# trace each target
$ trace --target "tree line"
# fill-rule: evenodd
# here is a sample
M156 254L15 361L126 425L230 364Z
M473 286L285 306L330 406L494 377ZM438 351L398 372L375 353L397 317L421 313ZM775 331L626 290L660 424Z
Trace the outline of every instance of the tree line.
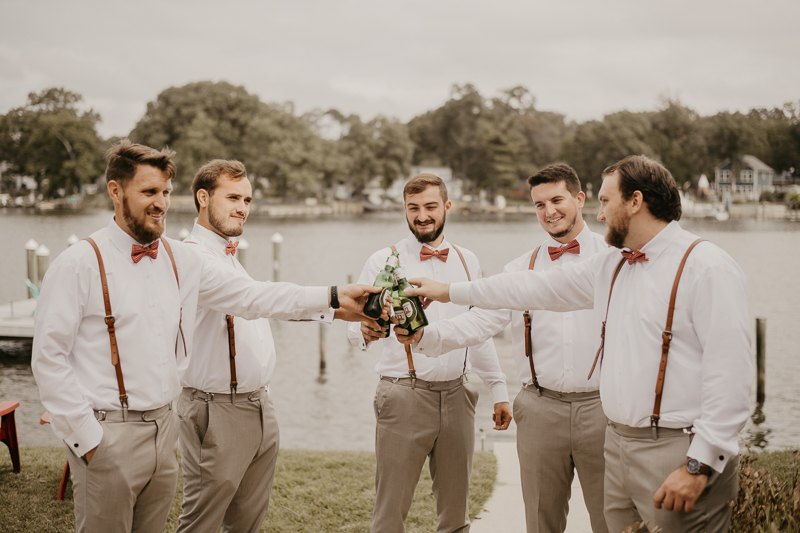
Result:
M606 115L603 119L577 123L556 112L538 110L534 96L520 85L487 98L470 84L454 85L447 101L438 108L415 117L407 123L380 115L366 122L356 114L346 115L334 109L297 114L292 103L269 103L231 83L206 81L168 88L147 104L147 110L127 137L154 147L168 146L177 152L176 191L187 192L196 169L211 158L241 159L263 193L287 201L309 197L326 198L337 184L345 184L357 197L371 180L380 176L384 186L409 173L411 166L448 166L464 183L466 192L488 191L492 195L507 192L539 169L554 162L567 162L598 191L602 169L629 154L644 154L661 161L682 185L705 173L713 180L714 167L728 158L736 168L745 154L753 154L779 172L800 172L800 100L782 107L702 116L676 99L664 98L654 111L636 112L622 111ZM82 97L60 87L29 94L27 103L0 116L0 162L5 162L0 190L9 190L16 175L32 176L46 199L79 191L82 184L94 182L104 173L103 151L117 138L102 139L95 129L101 117L92 110L81 110Z

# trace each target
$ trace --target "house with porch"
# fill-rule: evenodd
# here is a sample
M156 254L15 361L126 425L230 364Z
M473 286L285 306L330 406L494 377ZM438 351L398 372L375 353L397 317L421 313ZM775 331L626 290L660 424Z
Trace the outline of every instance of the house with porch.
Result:
M731 161L727 159L715 168L715 187L718 193L724 194L727 190L731 195L740 195L752 200L757 200L763 191L773 189L774 170L756 157L751 155L743 155L742 160L742 165L738 176L733 176Z

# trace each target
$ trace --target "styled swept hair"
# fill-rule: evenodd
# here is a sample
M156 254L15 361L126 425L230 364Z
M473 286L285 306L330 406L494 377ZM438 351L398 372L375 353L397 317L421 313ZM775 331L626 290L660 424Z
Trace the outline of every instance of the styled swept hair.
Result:
M199 190L206 190L209 196L212 196L217 186L218 179L223 176L236 180L247 179L247 173L244 164L236 160L232 160L214 159L202 166L198 171L192 182L191 189L194 197L194 201L197 211L200 212L200 205L196 195Z
M434 186L439 188L443 203L448 202L448 194L446 186L443 180L439 177L430 173L422 173L411 178L404 187L403 194L404 202L408 195L418 194Z
M575 170L570 166L566 164L554 164L546 167L528 178L527 182L532 188L540 184L564 182L567 189L573 197L577 197L581 190L581 182Z
M107 166L106 171L106 182L115 181L124 189L136 173L138 166L143 165L150 165L162 171L170 181L176 177L176 167L172 159L175 155L174 151L164 148L160 151L145 145L133 143L126 138L111 146L106 153Z
M680 219L682 214L681 201L677 185L669 170L655 160L643 155L631 155L608 167L603 172L604 177L618 172L619 178L619 189L624 200L629 200L635 191L640 191L649 211L654 217L667 222Z

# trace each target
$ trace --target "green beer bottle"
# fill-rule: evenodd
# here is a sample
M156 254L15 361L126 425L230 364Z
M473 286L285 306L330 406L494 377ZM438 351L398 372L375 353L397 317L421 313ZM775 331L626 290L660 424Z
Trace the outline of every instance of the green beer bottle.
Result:
M384 269L377 276L374 286L383 288L380 293L370 294L364 306L364 314L370 318L379 319L388 296L390 295L395 283L394 271L399 262L397 253L393 252L387 259Z
M398 314L396 300L392 303L395 308L395 314L400 321L396 326L408 331L409 336L410 335L429 324L418 296L406 296L404 291L411 287L404 275L401 267L398 265L395 269L395 276L397 283L397 298L403 313L402 316ZM395 298L393 293L393 299Z

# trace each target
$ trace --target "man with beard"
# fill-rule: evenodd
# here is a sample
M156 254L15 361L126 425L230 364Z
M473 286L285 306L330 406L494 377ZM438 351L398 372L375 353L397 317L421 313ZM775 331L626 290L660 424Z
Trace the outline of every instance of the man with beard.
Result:
M572 310L593 308L604 324L603 339L595 361L601 366L600 387L603 408L609 420L605 438L604 514L610 531L619 531L641 519L651 531L657 526L664 532L727 532L730 524L732 500L737 496L738 433L748 417L752 372L745 276L737 264L721 249L683 230L679 224L681 205L677 186L667 168L644 156L630 156L605 169L599 196L601 204L598 219L607 223L606 242L624 250L610 249L581 262L543 272L506 273L476 282L447 285L427 280L409 280L423 286L409 292L435 299L490 308Z
M177 407L180 424L180 446L184 479L183 506L178 529L180 533L213 531L258 532L267 513L272 488L279 445L279 430L268 389L274 370L276 353L268 319L247 320L201 306L197 311L194 351L190 360L180 360L178 368L183 388ZM199 216L191 234L183 241L197 245L207 264L223 273L248 275L235 256L238 243L230 239L242 234L252 198L252 189L243 163L218 159L211 161L199 169L191 186ZM316 314L308 319L331 322L333 311L326 314Z
M506 430L511 419L505 380L492 341L488 340L470 349L458 349L442 355L438 360L407 354L403 346L391 335L384 340L382 357L374 369L380 376L374 403L376 419L376 499L372 523L372 533L401 533L426 456L430 458L430 469L437 506L439 532L467 531L469 527L468 495L474 445L474 419L478 390L465 379L471 364L493 394L495 429ZM481 278L480 266L474 254L447 241L443 233L446 216L451 206L444 181L432 174L420 174L409 180L404 189L404 206L410 235L395 245L403 271L408 277L424 275L442 281L462 281ZM365 350L368 344L384 337L383 331L376 331L368 324L348 324L348 336L352 344ZM372 283L393 250L387 247L375 252L366 263L359 279L359 283ZM431 323L469 311L467 306L435 303L426 309L426 316Z
M302 287L288 283L257 283L241 272L223 273L207 264L196 247L162 237L175 170L171 151L159 151L123 139L107 152L106 186L114 205L114 215L108 226L58 255L44 278L36 314L32 366L43 404L50 412L53 430L66 444L72 476L77 532L149 532L163 529L176 488L178 472L176 453L178 426L171 402L180 390L177 365L191 354L192 337L198 305L250 319L262 317L296 318L338 307L350 318L358 316L372 287Z
M594 357L600 324L591 310L568 312L491 310L477 309L454 318L435 323L407 337L396 327L395 332L399 341L414 345L419 353L434 357L443 352L476 344L492 337L512 324L512 351L523 388L515 399L513 412L517 427L517 444L528 533L560 533L565 530L573 475L577 469L594 533L607 532L603 509L603 485L604 469L603 446L606 424L599 393L599 374L587 379ZM577 173L568 165L557 164L546 167L528 179L539 222L549 236L542 244L506 265L503 272L531 270L540 272L583 261L607 249L602 236L589 230L581 216L585 198Z

